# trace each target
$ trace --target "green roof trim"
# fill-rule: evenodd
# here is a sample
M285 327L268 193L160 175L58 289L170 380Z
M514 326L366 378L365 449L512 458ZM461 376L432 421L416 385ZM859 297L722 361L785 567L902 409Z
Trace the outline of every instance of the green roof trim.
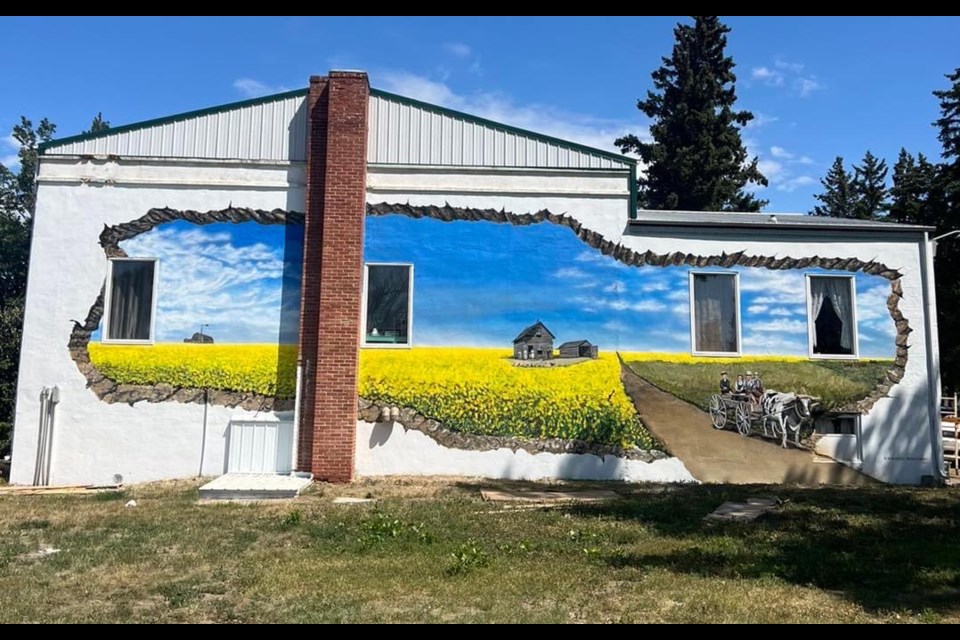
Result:
M554 144L599 156L628 165L636 166L636 160L626 156L527 130L448 108L435 105L404 96L377 89L371 88L370 95L400 102L408 105L446 115L485 126L506 131L535 139L550 144Z
M85 133L49 141L38 145L38 152L42 154L47 150L58 146L91 140L126 132L212 114L239 108L261 104L291 97L307 95L308 89L304 88L275 94L268 95L177 114L133 123L110 128L96 133Z

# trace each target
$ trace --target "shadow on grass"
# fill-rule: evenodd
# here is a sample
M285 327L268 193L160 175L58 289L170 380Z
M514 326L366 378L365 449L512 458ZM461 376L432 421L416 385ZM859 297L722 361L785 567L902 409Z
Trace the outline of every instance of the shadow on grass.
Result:
M619 550L606 556L611 567L661 568L672 572L725 579L775 577L800 586L813 586L845 598L871 611L954 612L960 603L960 532L956 526L960 513L960 494L950 490L927 490L874 487L812 489L764 486L696 486L635 490L623 501L567 507L566 512L578 518L606 518L636 522L657 536L672 539L664 553ZM784 501L783 507L752 524L703 522L703 517L725 501L772 495Z

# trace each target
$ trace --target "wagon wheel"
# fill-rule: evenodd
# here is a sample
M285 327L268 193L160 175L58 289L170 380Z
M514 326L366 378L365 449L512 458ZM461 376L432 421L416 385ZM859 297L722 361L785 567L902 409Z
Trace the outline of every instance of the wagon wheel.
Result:
M750 435L751 431L751 418L749 406L745 403L738 403L736 407L735 418L736 426L739 433L744 436Z
M709 403L709 411L713 428L718 429L724 429L727 422L727 408L721 397L715 394L716 395L711 396Z

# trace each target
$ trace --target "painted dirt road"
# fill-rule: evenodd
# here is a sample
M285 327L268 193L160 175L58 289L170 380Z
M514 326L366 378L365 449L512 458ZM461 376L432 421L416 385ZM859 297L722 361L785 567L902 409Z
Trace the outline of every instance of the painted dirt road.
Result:
M664 444L670 453L681 459L694 477L705 483L762 484L863 484L873 482L868 477L846 466L815 456L809 451L794 449L784 450L774 443L751 437L744 437L732 431L719 431L711 428L709 415L694 406L659 389L634 373L626 365L621 365L621 376L626 391L648 429Z

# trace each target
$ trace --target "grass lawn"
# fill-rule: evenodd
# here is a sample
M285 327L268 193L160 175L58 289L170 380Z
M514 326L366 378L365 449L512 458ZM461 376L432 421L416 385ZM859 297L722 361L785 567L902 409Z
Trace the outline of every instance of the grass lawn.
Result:
M760 372L766 389L804 393L821 398L821 406L827 410L840 407L865 398L882 378L891 365L889 360L831 361L815 362L797 359L778 360L766 358L760 359L742 358L732 361L706 359L682 362L645 359L635 354L623 354L623 358L634 372L658 387L707 411L709 397L718 391L721 371L728 371L733 384L737 375L749 370Z
M959 491L876 487L849 489L799 489L760 487L602 485L623 492L624 500L606 504L538 510L511 510L479 500L477 482L394 479L339 487L321 486L293 503L253 505L197 505L195 481L133 487L120 496L0 497L0 576L7 595L0 610L0 622L591 622L960 622ZM787 500L781 510L754 524L705 524L701 518L724 500L767 494ZM334 495L378 496L378 505L333 506ZM61 549L56 555L32 560L26 554L48 546ZM131 497L140 503L137 508L123 508Z

